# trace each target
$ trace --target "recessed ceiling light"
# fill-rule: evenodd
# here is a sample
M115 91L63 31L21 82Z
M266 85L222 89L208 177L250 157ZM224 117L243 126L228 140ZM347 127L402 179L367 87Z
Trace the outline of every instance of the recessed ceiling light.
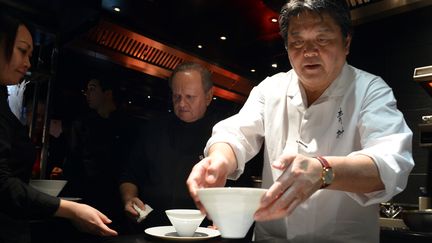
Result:
M131 104L133 102L129 100L128 103Z
M200 49L202 49L204 47L201 45L196 46Z
M256 72L256 70L254 69L249 70L252 72Z
M119 7L115 6L113 6L113 10L116 12L120 12L121 10Z
M278 22L278 19L274 17L272 19L271 17L271 22L275 23Z
M149 95L146 97L149 99L152 97Z
M225 36L221 36L220 39L222 40L226 40L228 38Z
M278 67L277 63L273 63L271 66L274 68L277 68Z

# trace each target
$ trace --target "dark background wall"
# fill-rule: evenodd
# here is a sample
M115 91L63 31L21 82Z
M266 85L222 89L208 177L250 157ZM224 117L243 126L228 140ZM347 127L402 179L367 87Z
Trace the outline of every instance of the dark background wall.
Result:
M432 28L431 23L432 7L426 7L417 10L372 21L355 27L354 36L348 61L351 65L382 77L393 90L398 103L398 107L403 113L409 126L414 133L413 142L413 155L416 165L410 176L406 190L394 198L394 202L416 204L419 193L419 186L427 186L427 170L432 167L430 160L429 149L419 146L419 137L418 124L422 122L421 117L425 115L432 115L432 97L417 83L413 79L413 72L416 67L432 65ZM119 82L128 81L123 87L130 96L126 97L134 102L127 107L132 111L141 116L150 112L166 112L170 107L169 91L165 80L156 80L143 74L131 71L114 64L108 64L92 58L85 57L68 49L60 50L57 81L54 87L56 91L53 97L53 115L65 120L69 120L85 111L86 105L81 90L85 88L86 81L98 73L113 73L113 78L120 80ZM214 109L237 111L241 106L222 100L217 100L213 102ZM155 93L151 90L137 90L136 83L150 83L154 86L161 86L162 93ZM148 94L153 99L147 99ZM286 60L286 54L282 57ZM427 189L432 192L432 188Z
M418 124L422 123L421 116L432 114L432 97L417 83L413 79L414 68L432 65L432 27L431 23L432 7L427 7L421 9L356 26L348 62L354 66L380 76L386 81L393 90L398 103L398 107L403 113L407 123L413 132L413 156L416 164L410 176L406 190L394 198L394 202L414 204L418 203L419 187L427 185L427 173L428 167L432 167L432 163L429 159L429 149L419 146L419 137Z

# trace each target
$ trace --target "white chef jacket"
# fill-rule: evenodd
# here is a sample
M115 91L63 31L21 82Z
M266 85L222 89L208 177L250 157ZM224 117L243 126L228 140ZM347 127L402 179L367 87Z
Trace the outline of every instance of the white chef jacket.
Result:
M391 89L381 78L345 64L341 73L317 100L308 107L305 93L294 70L267 78L251 91L249 98L239 113L218 123L213 129L213 133L206 146L205 155L212 144L219 142L229 143L235 152L238 164L238 168L235 174L231 175L235 180L242 172L246 162L259 152L260 148L264 142L263 188L269 188L281 173L271 167L271 163L284 153L297 153L309 156L351 156L357 154L367 155L373 159L378 168L385 190L369 193L354 193L325 189L321 189L296 208L291 215L279 220L264 222L257 222L255 230L256 239L280 238L287 239L291 242L366 242L370 243L379 242L379 203L387 201L405 188L408 176L414 165L411 152L412 133L404 121L403 114L396 108L396 101Z

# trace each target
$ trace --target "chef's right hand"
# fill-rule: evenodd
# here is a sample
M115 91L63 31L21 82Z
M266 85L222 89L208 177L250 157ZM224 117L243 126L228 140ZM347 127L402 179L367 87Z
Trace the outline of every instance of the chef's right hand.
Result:
M135 210L133 206L134 204L138 206L140 209L145 210L145 204L137 197L132 197L125 202L124 209L126 213L127 216L135 221L136 221L137 217L139 217L139 213Z
M232 166L226 157L222 154L217 152L213 152L207 157L203 159L194 166L187 180L187 185L191 196L195 202L198 209L200 209L203 214L207 213L206 212L198 197L197 192L198 189L210 187L223 187L226 183L227 177L232 171Z

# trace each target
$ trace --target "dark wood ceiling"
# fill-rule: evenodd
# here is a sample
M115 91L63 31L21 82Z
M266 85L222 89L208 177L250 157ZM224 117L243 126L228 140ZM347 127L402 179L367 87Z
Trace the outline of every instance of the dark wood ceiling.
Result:
M271 65L280 60L280 70L285 70L287 62L283 45L278 32L278 23L271 22L271 18L277 18L278 14L263 0L219 0L215 1L191 0L174 1L164 0L144 0L140 1L126 0L102 0L103 14L117 23L121 23L135 31L172 46L193 54L245 77L256 83L266 76L276 71ZM113 7L118 7L122 10L118 12L113 11ZM220 36L226 36L226 41L221 40ZM276 1L268 1L273 6ZM203 45L202 49L198 49L197 45ZM250 69L256 69L255 73L251 73Z

